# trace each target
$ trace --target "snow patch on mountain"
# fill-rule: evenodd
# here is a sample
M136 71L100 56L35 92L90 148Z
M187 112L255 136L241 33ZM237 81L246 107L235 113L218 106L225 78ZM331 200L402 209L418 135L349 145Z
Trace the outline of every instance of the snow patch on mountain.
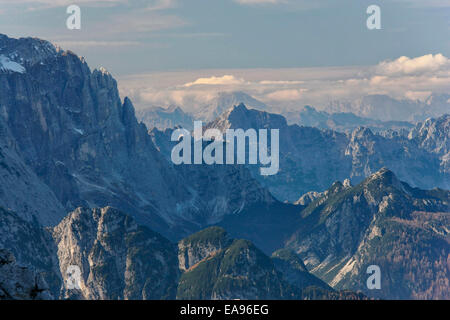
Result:
M7 57L3 55L0 55L0 72L8 72L25 73L26 69L20 64L11 60Z

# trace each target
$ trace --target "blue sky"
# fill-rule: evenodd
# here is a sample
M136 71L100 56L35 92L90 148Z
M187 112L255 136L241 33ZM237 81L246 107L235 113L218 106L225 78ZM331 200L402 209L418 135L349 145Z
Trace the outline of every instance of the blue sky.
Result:
M0 32L14 37L35 36L50 40L85 57L92 68L104 66L118 79L122 94L131 96L137 106L204 103L219 91L244 90L268 103L312 104L326 106L327 100L354 98L356 93L364 94L381 93L399 98L424 99L432 92L450 92L450 24L450 0L158 0L0 0ZM66 25L66 7L75 3L81 7L81 30L67 30ZM381 7L381 30L367 30L367 7L373 3Z
M92 66L102 65L118 75L149 71L184 70L211 68L274 68L324 66L362 65L373 64L386 59L394 59L403 55L414 57L430 53L441 53L450 57L450 1L428 0L269 0L191 0L115 1L18 0L10 1L0 0L0 32L13 36L37 36L52 40L86 57ZM82 9L82 29L69 31L65 28L66 8L71 3L77 3ZM378 4L382 11L382 30L369 31L366 27L366 8L371 4Z

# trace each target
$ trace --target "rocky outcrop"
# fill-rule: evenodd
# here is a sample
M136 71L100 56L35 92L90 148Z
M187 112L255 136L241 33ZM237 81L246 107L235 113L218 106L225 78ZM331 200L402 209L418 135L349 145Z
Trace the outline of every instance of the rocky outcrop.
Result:
M13 300L48 300L53 298L51 294L48 286L42 276L31 269L18 265L13 254L7 250L3 249L0 249L0 300L4 299Z
M410 131L408 138L418 143L421 148L438 156L441 162L440 166L443 174L448 174L450 170L450 115L447 114L435 119L430 118L421 123L418 123L416 127Z
M53 229L53 236L56 242L59 265L64 279L63 298L99 299L170 299L175 297L178 274L178 266L175 246L158 234L145 227L137 225L131 217L109 207L101 209L85 209L79 208L70 214L59 224ZM77 266L80 271L79 290L68 284L70 266Z
M314 191L310 191L301 196L294 204L299 205L306 206L313 202L316 199L322 195L322 193L319 193Z
M59 266L56 251L56 247L49 231L35 223L31 223L23 219L14 212L0 207L0 248L4 248L13 254L18 265L33 270L40 275L48 285L49 291L53 297L58 297L61 286L62 278L59 270Z
M253 299L332 299L336 298L347 299L361 299L363 296L352 293L336 292L326 284L308 271L298 255L287 249L277 250L270 259L250 241L231 239L223 229L218 227L209 227L179 242L179 254L180 268L183 272L179 282L177 294L177 299L217 299L221 300L240 299L244 300Z
M225 230L219 227L210 227L186 238L182 240L178 243L178 258L180 271L186 271L196 266L200 262L213 256L230 244L232 240L229 237Z
M227 300L232 299L292 299L298 296L299 293L286 282L282 278L281 274L276 270L270 258L265 255L250 242L243 240L235 240L223 249L215 250L206 249L201 243L198 250L205 254L205 258L192 266L182 274L178 287L177 295L177 299Z

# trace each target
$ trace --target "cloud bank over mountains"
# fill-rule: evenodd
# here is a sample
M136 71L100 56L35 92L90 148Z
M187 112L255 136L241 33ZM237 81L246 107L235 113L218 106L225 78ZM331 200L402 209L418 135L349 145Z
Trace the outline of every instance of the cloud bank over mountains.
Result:
M411 58L403 56L393 61L384 61L379 64L376 68L377 72L384 75L388 75L392 76L397 75L399 76L404 75L416 75L434 73L443 71L444 73L450 71L450 59L441 54L429 54L419 57L415 58Z
M414 57L403 56L393 60L386 60L372 66L321 68L259 69L209 70L162 73L134 75L123 77L119 81L123 95L131 96L138 109L156 105L161 106L172 104L180 105L188 109L207 102L215 97L217 93L222 92L243 91L266 103L277 107L290 109L310 105L320 109L326 108L334 100L349 101L360 98L366 95L379 94L388 95L396 99L403 99L424 101L433 93L447 93L450 86L450 59L442 54L438 53Z

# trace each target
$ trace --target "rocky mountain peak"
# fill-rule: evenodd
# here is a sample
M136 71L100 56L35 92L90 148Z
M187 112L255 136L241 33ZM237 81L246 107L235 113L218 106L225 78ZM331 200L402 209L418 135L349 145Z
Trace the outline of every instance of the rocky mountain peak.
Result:
M272 260L278 260L283 261L293 268L300 271L307 271L307 269L305 265L301 259L294 251L289 249L284 248L276 251L271 256Z
M374 135L372 131L368 128L364 127L359 127L352 131L351 136L351 140L354 141L359 139L363 139L372 138Z
M178 243L178 257L180 270L185 271L193 267L201 261L213 256L229 245L231 240L227 233L223 228L217 227L209 227L190 236L182 240Z
M246 130L251 128L254 129L281 129L287 126L286 120L283 116L253 109L249 109L242 103L241 103L230 108L218 118L207 125L208 128L216 128L222 131L229 129L242 129Z
M205 121L212 121L219 117L229 109L230 107L238 105L242 103L251 108L259 110L268 110L267 106L262 102L241 91L235 91L233 92L219 92L215 98L206 105L199 108L195 113L196 118L201 119Z
M47 41L36 38L22 38L18 39L10 38L6 35L0 34L0 57L4 57L24 67L30 67L38 63L44 63L47 59L56 57L62 51L58 47Z
M155 299L170 298L175 296L175 285L178 275L175 246L163 237L147 228L138 225L131 217L112 207L107 207L99 209L78 208L67 216L62 222L53 229L53 237L58 249L57 254L62 275L66 284L67 276L66 270L71 266L79 266L81 273L80 289L71 290L65 285L63 289L63 296L67 298L71 297L87 299Z
M378 192L378 190L384 190L387 192L393 189L405 195L411 194L406 190L410 187L400 181L392 171L386 168L383 168L371 175L363 182L363 184L367 190Z
M410 131L408 138L417 141L422 147L431 152L441 155L441 156L450 153L450 144L449 140L450 134L450 114L445 114L440 117L436 118L429 118L423 122L417 124L415 128Z

